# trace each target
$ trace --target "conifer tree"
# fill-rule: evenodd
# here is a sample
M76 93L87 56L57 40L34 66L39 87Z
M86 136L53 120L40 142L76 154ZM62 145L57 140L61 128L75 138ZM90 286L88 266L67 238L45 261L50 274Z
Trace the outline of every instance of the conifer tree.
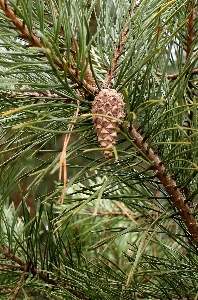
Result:
M0 0L0 165L0 299L82 299L86 300L113 299L198 299L198 225L197 221L198 207L198 143L197 139L198 67L198 3L194 0Z

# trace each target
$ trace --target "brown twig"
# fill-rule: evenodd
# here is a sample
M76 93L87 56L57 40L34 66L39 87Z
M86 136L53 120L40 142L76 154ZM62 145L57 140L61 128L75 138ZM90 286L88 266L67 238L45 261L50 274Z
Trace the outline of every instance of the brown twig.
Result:
M0 7L4 12L5 16L9 18L12 22L14 24L15 28L21 32L21 36L28 40L32 46L35 46L40 48L43 46L41 42L37 36L32 32L29 32L28 28L27 27L22 20L19 19L16 15L16 14L11 8L5 0L0 0Z
M12 250L8 250L3 244L2 246L2 251L5 257L5 258L9 259L14 262L18 264L18 265L22 267L21 270L24 270L25 267L27 267L27 263L22 260L18 257L13 254Z
M18 96L25 96L37 98L42 98L46 97L51 98L63 98L63 97L55 93L51 92L41 91L43 92L38 91L40 92L35 92L19 91L21 92L16 92L12 94L12 93L7 94L3 94L4 97L9 98L14 98Z
M109 70L108 68L107 74L102 84L102 88L108 88L110 84L111 81L115 75L116 70L118 67L118 63L119 59L123 53L123 49L126 42L128 33L129 31L129 27L127 26L125 27L124 28L119 42L117 45L113 56L111 68ZM134 1L133 8L129 10L128 14L131 16L134 14L137 7L137 1ZM126 24L127 22L127 18L125 22Z
M195 44L196 29L195 31L196 25L196 19L197 15L196 11L195 2L196 1L192 0L189 3L188 10L189 16L187 24L187 34L184 39L184 51L186 52L185 59L185 65L188 65L188 60L190 56L191 52L193 52L196 42ZM187 101L189 104L193 103L195 94L194 89L194 87L192 81L193 77L193 73L187 71L185 75L186 80L188 79L186 91L187 97ZM194 121L193 121L196 117L193 110L189 110L184 124L187 129L187 135L189 136L192 134L192 130L190 130ZM184 190L186 197L190 192L189 193L189 188L185 185ZM188 153L188 159L193 161L193 157L192 153ZM198 69L194 69L197 70L198 72Z
M196 34L195 25L196 27L195 23L197 15L196 11L195 2L194 0L191 0L189 4L188 10L189 16L189 18L187 24L187 35L185 38L185 44L186 58L186 62L188 58L192 49L194 42Z
M167 77L169 81L170 82L176 79L180 76L180 73L174 73L176 74L171 74L167 76ZM193 69L191 73L191 75L197 75L198 73L198 69L196 68L197 69Z
M22 275L18 283L18 285L15 290L14 289L13 296L9 299L11 300L15 300L16 299L19 292L22 286L24 281L25 281L25 276L27 275L23 274Z
M121 37L120 41L116 47L113 58L112 62L112 66L111 67L108 71L106 76L102 84L102 88L108 88L110 84L111 81L115 75L115 72L118 66L118 61L122 53L122 51L126 41L128 32L129 32L129 28L130 27L126 26L123 31Z
M134 141L135 145L139 150L148 160L152 165L155 175L163 185L165 190L168 194L173 202L174 206L177 208L178 212L186 226L196 245L198 248L198 225L196 221L195 216L193 215L189 206L181 191L178 187L174 179L170 175L166 174L166 169L158 155L156 155L154 151L148 147L148 145L140 134L135 128L131 128L129 132Z
M118 67L118 62L120 57L121 57L124 46L126 42L128 33L129 31L129 27L127 26L125 27L124 28L119 42L117 45L113 56L111 68L109 70L108 68L107 74L102 84L102 88L108 88L110 84L111 81L115 75L115 72ZM137 4L135 0L134 2L133 9L129 11L129 15L134 14ZM126 21L125 24L127 21L126 19Z
M189 4L188 10L189 16L187 24L187 29L186 27L187 32L186 36L184 38L184 50L186 53L185 58L185 62L187 62L189 56L192 50L192 49L196 35L195 25L197 16L195 1L193 0L191 0ZM170 82L177 79L180 75L180 73L175 73L167 76L167 77L169 81ZM198 68L194 68L190 74L191 76L196 75L198 74ZM161 77L161 75L158 76Z
M177 79L180 75L180 73L173 73L175 74L171 74L167 75L167 78L169 82L171 82ZM192 75L197 75L198 73L198 68L196 68L192 70L191 75L194 76ZM162 78L162 75L161 74L157 74L158 77L161 78Z
M49 284L56 286L60 286L64 288L72 294L79 298L80 299L87 300L91 299L90 298L81 294L72 288L71 288L67 286L62 282L49 277L50 276L37 268L29 267L28 264L15 255L13 254L12 250L8 250L4 245L2 245L1 252L3 253L4 257L12 261L13 262L17 263L16 267L20 266L20 270L24 272L24 276L28 274L26 273L29 273L35 276L37 275L38 277ZM22 275L19 282L19 289L17 289L14 291L14 295L11 299L13 300L17 298L13 298L18 292L25 279L26 278ZM13 270L13 266L14 265L10 266L10 270L14 271Z
M119 211L115 211L112 213L113 212L98 211L97 212L97 216L102 216L100 217L104 216L108 216L111 215L116 217L117 216L123 216L121 217L125 216L126 217L127 215L127 217L132 213L128 212L128 215L124 212ZM91 209L86 209L86 212L90 213L92 216L95 212L95 211Z

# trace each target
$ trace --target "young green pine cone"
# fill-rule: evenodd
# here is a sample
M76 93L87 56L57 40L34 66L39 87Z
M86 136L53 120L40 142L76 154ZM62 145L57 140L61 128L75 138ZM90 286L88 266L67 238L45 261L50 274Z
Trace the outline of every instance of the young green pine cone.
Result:
M114 117L118 119L123 120L125 116L124 109L125 104L120 93L113 89L102 89L99 93L93 100L91 114L101 114ZM93 119L94 127L97 133L97 137L100 144L102 148L112 149L112 148L116 143L117 131L116 133L115 127L119 127L119 121L107 117L99 116L93 116L92 119ZM109 158L112 157L113 153L112 151L105 150L104 153L105 158Z

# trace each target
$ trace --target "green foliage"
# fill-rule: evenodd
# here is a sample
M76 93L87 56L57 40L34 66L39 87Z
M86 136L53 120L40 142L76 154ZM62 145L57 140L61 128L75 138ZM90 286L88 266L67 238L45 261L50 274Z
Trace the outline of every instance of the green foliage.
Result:
M165 172L176 178L177 186L190 204L196 217L198 159L197 126L197 49L198 41L195 33L198 29L197 16L191 28L188 21L192 19L192 9L197 10L195 0L177 1L154 0L130 1L110 0L106 1L60 0L41 1L37 0L9 0L9 6L28 29L28 34L24 34L3 8L4 1L0 1L0 106L1 116L0 139L0 192L1 196L0 229L0 299L198 299L197 288L197 249L189 232L165 188L155 175L152 162L137 147L129 132L129 127L139 128L149 147L157 152L165 167ZM103 157L92 122L90 113L95 87L101 89L107 73L112 68L123 31L125 27L129 28L123 48L118 59L115 73L111 81L111 87L122 93L126 106L126 118L119 133L114 157L107 160ZM64 158L67 164L68 179L63 205L60 204L64 187L58 180L61 153L65 134L72 134ZM91 72L96 84L92 90L84 81L93 86L87 71ZM20 203L16 209L12 201L20 197ZM92 31L93 16L97 26ZM74 112L79 108L78 116L74 118ZM72 132L68 127L74 124Z

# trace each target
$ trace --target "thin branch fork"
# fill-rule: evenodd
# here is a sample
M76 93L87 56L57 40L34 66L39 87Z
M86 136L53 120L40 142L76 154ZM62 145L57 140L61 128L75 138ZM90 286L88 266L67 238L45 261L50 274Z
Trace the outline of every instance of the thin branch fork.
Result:
M14 294L12 298L9 300L15 300L21 286L25 280L25 275L26 277L28 272L34 276L38 275L38 277L49 284L56 286L60 286L64 288L72 294L81 299L85 300L89 300L90 298L81 294L73 289L67 286L62 282L55 280L51 278L45 273L37 268L29 267L27 262L25 262L20 258L13 254L12 250L8 250L3 244L0 250L3 254L6 259L8 259L17 264L16 267L21 266L20 270L24 272L20 278L18 285L20 285L15 290L13 293ZM13 266L14 265L10 266L10 270L14 271L13 270Z
M194 216L188 204L181 191L177 186L176 182L174 180L170 175L166 174L166 170L163 164L158 155L155 154L153 150L148 147L148 145L140 134L135 128L131 128L129 132L134 141L133 141L136 146L144 156L146 156L149 161L152 165L156 176L163 185L165 190L169 195L174 205L177 209L179 214L180 215L197 247L198 247L198 225Z

